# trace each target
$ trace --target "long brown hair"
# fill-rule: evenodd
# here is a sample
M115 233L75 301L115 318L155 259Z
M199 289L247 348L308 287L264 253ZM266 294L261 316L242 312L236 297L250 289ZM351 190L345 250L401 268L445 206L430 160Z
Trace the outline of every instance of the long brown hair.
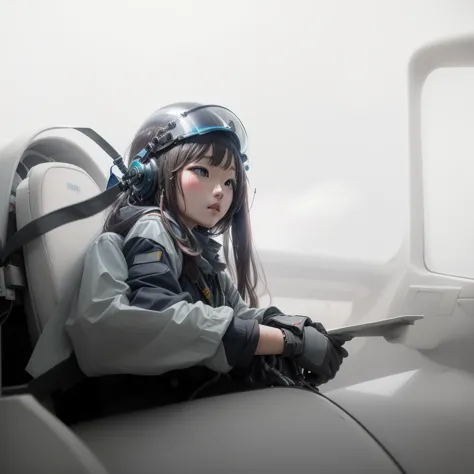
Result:
M232 164L236 168L236 185L231 206L226 214L209 233L214 236L223 234L224 257L241 296L250 306L257 307L259 303L256 290L259 278L258 263L253 247L248 201L247 178L240 156L238 142L233 135L227 132L214 132L203 135L191 137L176 144L170 148L164 150L152 159L156 160L159 177L156 193L149 203L136 203L129 192L123 193L114 205L105 223L104 230L126 235L136 222L152 207L160 207L161 217L165 227L183 253L184 261L183 269L196 268L196 258L202 251L197 240L181 219L178 207L177 192L183 193L179 178L184 167L205 157L210 157L210 165L228 169ZM129 165L132 158L143 149L160 130L160 127L149 126L137 133L130 147L127 160ZM120 215L120 210L125 207L134 207L137 211L127 218ZM175 231L166 214L170 215L179 227L181 236ZM231 259L230 248L234 251Z

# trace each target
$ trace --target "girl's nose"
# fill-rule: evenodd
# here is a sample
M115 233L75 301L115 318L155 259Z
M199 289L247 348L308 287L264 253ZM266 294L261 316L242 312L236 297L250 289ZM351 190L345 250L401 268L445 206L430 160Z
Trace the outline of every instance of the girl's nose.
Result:
M219 184L214 187L213 194L216 198L222 198L223 194L223 192L222 188L220 184Z

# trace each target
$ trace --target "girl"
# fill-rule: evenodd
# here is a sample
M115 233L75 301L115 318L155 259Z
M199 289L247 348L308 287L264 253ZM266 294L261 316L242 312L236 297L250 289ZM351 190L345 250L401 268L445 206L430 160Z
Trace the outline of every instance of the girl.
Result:
M334 377L347 353L342 347L343 341L327 336L322 326L312 323L308 318L287 316L274 307L258 309L256 292L257 272L251 239L246 176L246 132L240 120L226 107L181 103L164 107L153 114L142 126L133 140L129 156L135 157L123 179L125 190L111 210L104 230L87 254L77 306L66 326L81 370L96 381L96 390L102 400L101 413L184 400L206 393L221 393L247 387L259 356L277 356L311 372L321 383ZM223 233L225 261L230 261L228 245L231 241L236 280L236 287L219 256L221 245L212 238Z

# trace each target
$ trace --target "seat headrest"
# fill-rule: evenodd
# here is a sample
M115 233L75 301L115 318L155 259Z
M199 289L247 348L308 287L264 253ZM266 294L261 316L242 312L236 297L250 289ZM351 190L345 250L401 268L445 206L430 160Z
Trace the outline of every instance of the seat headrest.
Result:
M53 161L71 164L82 168L92 177L102 190L106 189L110 169L117 159L121 160L119 153L102 137L91 128L62 126L53 126L28 131L7 142L0 149L0 250L4 247L7 239L9 218L11 207L15 205L15 195L17 186L26 176L29 170L39 164Z
M85 254L96 237L101 233L105 219L105 211L91 217L69 223L55 229L27 244L24 249L25 266L29 291L33 308L33 320L28 323L33 334L41 331L60 300L69 297L79 284ZM38 165L31 169L27 177L17 188L17 201L16 205L17 225L19 229L34 220L60 208L71 205L98 195L101 191L98 185L83 169L70 164L55 162L51 162Z

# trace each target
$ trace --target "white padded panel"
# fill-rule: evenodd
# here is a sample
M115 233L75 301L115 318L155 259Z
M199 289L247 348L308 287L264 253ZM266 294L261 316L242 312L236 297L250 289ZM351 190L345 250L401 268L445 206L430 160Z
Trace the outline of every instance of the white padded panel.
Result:
M32 307L29 324L30 330L39 334L32 334L33 339L37 338L59 301L74 290L70 285L77 285L82 271L84 256L95 238L102 231L105 215L105 211L92 217L70 223L55 229L33 241L24 247L24 255L29 291ZM54 162L37 165L28 173L28 178L21 183L17 190L17 224L18 230L29 222L55 210L90 198L100 193L99 187L85 171L73 165Z

